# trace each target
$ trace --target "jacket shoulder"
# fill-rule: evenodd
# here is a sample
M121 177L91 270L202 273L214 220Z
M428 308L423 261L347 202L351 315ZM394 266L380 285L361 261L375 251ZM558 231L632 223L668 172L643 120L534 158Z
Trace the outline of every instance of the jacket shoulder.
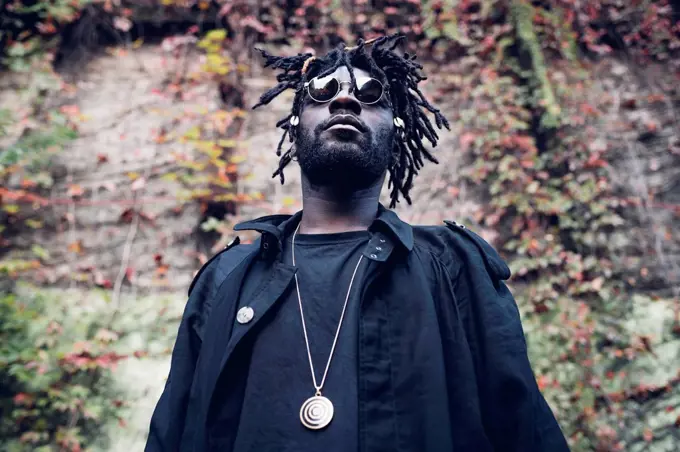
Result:
M235 267L246 254L251 250L249 245L241 245L238 235L230 243L204 263L195 275L189 287L188 292L189 297L196 290L207 284L209 280L213 280L210 286L214 286L218 284L220 279L226 276L229 272L231 268Z
M253 249L253 245L241 245L238 237L228 245L209 259L199 270L194 277L189 288L189 296L183 317L195 334L202 340L206 322L212 311L213 305L213 298L220 284L225 280L232 270L240 264Z
M415 232L417 242L423 243L439 256L443 261L457 267L478 268L482 265L494 280L506 280L511 277L511 272L507 264L494 247L480 236L463 225L453 221L445 220L443 226L436 226L418 227Z

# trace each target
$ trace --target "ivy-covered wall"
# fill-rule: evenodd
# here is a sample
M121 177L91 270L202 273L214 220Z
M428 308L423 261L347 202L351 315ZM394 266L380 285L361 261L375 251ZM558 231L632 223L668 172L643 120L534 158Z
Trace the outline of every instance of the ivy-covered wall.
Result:
M410 0L182 1L16 1L0 6L0 44L5 70L0 98L0 221L0 273L10 282L21 279L50 287L98 288L111 297L113 309L98 328L87 328L81 340L108 347L97 352L73 345L89 384L113 371L106 360L126 328L116 319L130 308L123 300L145 292L182 291L198 265L233 236L229 226L244 217L299 208L292 167L285 187L269 179L278 135L272 126L287 111L285 95L267 111L253 113L248 108L270 83L251 50L255 43L281 52L324 51L341 41L398 31L410 36L409 52L417 52L430 77L424 89L441 105L454 126L437 150L441 165L425 167L417 182L414 206L399 206L400 215L415 222L435 224L445 218L460 221L492 241L510 263L514 274L510 284L520 305L537 379L575 451L673 450L680 441L680 139L678 123L680 64L680 10L671 1L481 0L414 1ZM93 431L82 403L84 392L69 392L68 417L49 415L50 425L40 421L39 403L49 391L28 387L14 375L1 375L17 388L4 398L6 409L27 420L12 445L29 449L55 442L73 450L91 444ZM37 372L36 358L14 353L0 358L27 372ZM20 312L34 302L17 296L9 283L7 308ZM142 347L116 355L142 362L149 353ZM71 366L73 361L50 361L51 349L46 349L45 366Z

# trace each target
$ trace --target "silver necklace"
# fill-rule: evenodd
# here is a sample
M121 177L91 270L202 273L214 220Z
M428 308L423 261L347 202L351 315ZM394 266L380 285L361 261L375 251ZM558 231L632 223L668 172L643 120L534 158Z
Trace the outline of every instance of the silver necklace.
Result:
M344 318L345 313L354 280L363 256L361 255L357 263L351 278L345 299L340 318L327 362L320 384L317 384L316 376L312 359L303 310L297 273L294 275L301 319L304 336L313 384L315 389L315 395L307 399L302 405L300 411L300 419L303 425L308 428L314 430L318 430L327 426L332 420L334 413L334 409L333 405L329 399L323 396L321 391L324 385ZM292 237L292 261L294 267L295 265L295 238L301 225L299 223Z

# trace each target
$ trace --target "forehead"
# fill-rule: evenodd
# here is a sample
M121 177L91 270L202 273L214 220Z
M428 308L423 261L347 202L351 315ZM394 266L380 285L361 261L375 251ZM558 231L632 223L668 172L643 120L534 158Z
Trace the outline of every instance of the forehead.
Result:
M350 75L348 70L346 66L340 66L330 75L335 77L339 80L345 80L350 81ZM355 77L369 77L372 75L365 70L357 67L352 67Z

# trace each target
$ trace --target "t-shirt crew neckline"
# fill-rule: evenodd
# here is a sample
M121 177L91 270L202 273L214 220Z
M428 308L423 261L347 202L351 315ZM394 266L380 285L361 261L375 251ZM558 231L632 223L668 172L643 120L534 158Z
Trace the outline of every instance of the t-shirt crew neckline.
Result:
M295 245L307 246L312 245L336 245L340 243L349 243L370 238L370 233L367 229L362 231L350 231L334 233L306 234L298 233L295 237ZM286 242L290 245L292 242L293 234L286 238Z

